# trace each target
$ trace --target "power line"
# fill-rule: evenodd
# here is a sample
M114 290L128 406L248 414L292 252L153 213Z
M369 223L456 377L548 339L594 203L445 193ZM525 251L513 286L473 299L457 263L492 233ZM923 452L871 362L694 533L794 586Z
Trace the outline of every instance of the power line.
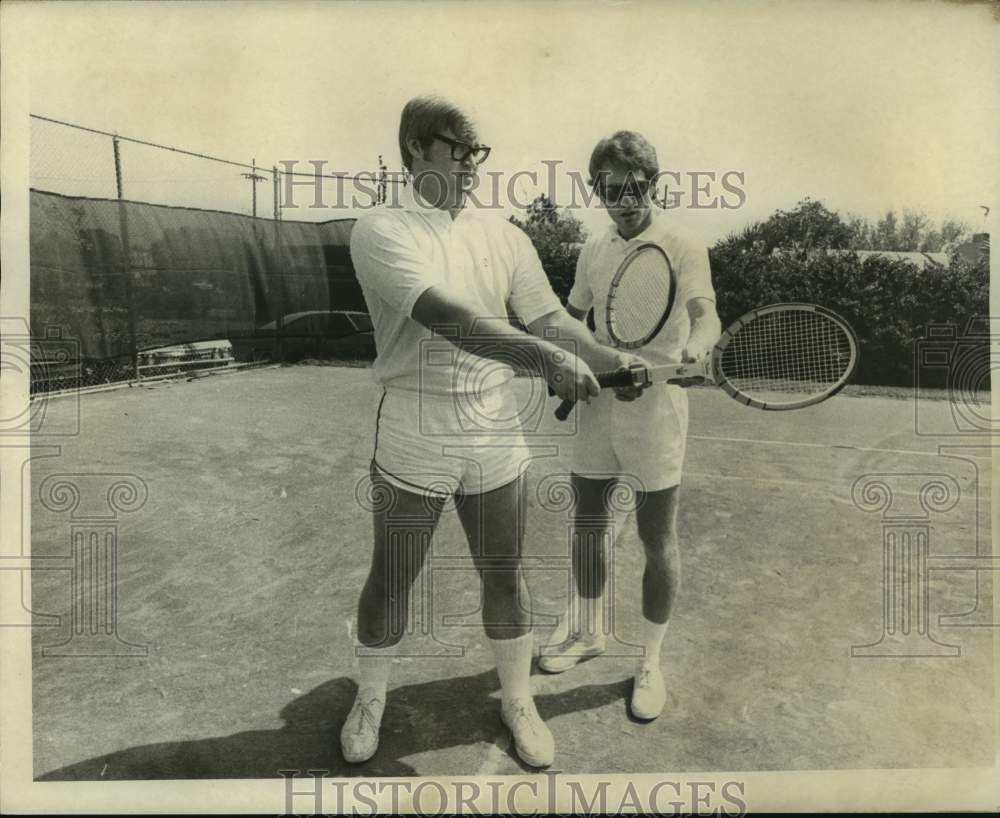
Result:
M31 118L116 139L127 142L147 146L250 170L252 174L257 172L258 166L220 158L205 154L125 136L35 114L29 114ZM377 178L376 174L358 174L360 175L307 173L278 170L279 175L335 179L351 181L370 181L375 182ZM385 181L397 184L406 184L405 173L386 174Z
M44 121L113 138L124 141L179 153L243 168L252 168L250 165L195 152L124 136L42 116L30 113L30 117Z

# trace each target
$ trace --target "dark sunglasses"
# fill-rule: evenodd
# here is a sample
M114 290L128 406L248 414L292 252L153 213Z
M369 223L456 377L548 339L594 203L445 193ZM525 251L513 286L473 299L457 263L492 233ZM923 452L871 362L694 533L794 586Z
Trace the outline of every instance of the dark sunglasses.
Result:
M622 201L623 197L627 195L634 200L645 199L651 187L651 181L631 179L624 184L597 184L597 192L604 203L617 203Z
M471 145L465 142L449 138L440 134L433 134L433 138L445 143L451 147L451 157L454 161L463 162L471 155L477 165L485 161L489 154L491 149L489 146L481 145Z

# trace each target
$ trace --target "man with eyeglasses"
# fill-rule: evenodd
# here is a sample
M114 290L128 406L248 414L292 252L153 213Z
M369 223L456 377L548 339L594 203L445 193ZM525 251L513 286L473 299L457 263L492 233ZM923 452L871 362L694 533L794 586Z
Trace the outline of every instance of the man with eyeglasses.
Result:
M464 205L489 148L479 143L471 118L446 100L420 97L403 108L399 133L400 152L413 181L394 206L374 210L357 221L351 235L351 255L373 322L377 354L372 373L382 389L376 414L374 452L371 464L374 540L371 566L359 600L357 627L359 678L357 696L340 734L345 760L362 763L376 753L394 647L406 631L411 587L423 567L430 545L425 532L435 530L446 498L453 497L482 585L482 621L496 661L502 695L501 718L512 733L517 754L528 766L545 767L554 761L554 739L536 709L529 684L533 642L520 561L524 532L527 447L519 425L511 433L510 419L519 416L511 386L512 369L495 361L536 360L556 396L587 401L601 391L589 367L612 370L638 360L597 343L586 329L564 310L551 288L528 236L507 221ZM516 330L507 318L508 305L530 332ZM433 362L422 354L438 331ZM574 345L586 363L569 350Z
M688 424L687 393L677 385L659 384L649 388L640 402L615 401L602 394L580 409L579 430L573 455L572 480L577 500L576 517L592 533L595 518L614 526L611 502L616 482L633 477L636 490L636 522L646 561L641 588L642 619L638 638L643 650L635 671L630 703L634 717L653 720L662 712L666 695L660 664L660 651L679 588L680 559L676 526L678 497ZM706 247L679 236L653 200L659 169L654 147L636 132L620 131L598 143L589 162L590 180L613 224L589 238L580 254L567 308L572 316L583 320L591 308L603 315L611 279L626 255L639 243L654 242L666 252L676 275L676 294L673 310L661 332L640 352L653 365L694 361L710 354L721 333ZM606 557L601 547L604 537L574 536L573 566L576 584L567 615L540 657L540 668L553 673L563 672L584 659L604 653L606 646L603 593L606 581ZM611 343L603 322L598 321L595 334L602 343Z

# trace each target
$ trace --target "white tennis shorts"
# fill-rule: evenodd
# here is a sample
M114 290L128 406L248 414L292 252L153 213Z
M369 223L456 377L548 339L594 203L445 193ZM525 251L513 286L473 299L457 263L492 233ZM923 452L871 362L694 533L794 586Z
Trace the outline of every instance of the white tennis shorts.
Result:
M656 384L646 389L641 397L631 402L617 401L612 390L605 390L589 404L578 404L579 426L573 445L572 470L581 476L600 480L623 475L633 479L637 488L646 491L655 491L677 486L681 482L688 426L688 399L684 388L669 384Z
M515 397L507 387L500 387L475 395L429 396L410 391L385 389L377 404L373 463L390 484L410 492L427 496L450 496L456 493L479 494L493 490L516 480L530 464L531 451L525 441Z

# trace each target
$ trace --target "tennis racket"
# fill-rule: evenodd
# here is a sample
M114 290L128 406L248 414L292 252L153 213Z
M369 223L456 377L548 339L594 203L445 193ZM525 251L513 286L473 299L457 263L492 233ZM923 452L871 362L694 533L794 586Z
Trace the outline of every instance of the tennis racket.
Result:
M644 243L635 248L623 259L610 284L605 311L605 325L613 346L624 349L637 349L649 343L665 325L673 305L675 290L675 275L668 256L658 244Z
M857 339L851 327L835 313L818 305L787 303L758 308L742 316L724 330L711 355L698 362L650 367L635 366L629 369L595 374L601 387L645 386L660 382L672 383L713 382L736 400L750 407L767 410L792 410L814 405L833 396L843 388L855 370L859 359ZM575 403L565 400L556 411L557 419L566 420Z

